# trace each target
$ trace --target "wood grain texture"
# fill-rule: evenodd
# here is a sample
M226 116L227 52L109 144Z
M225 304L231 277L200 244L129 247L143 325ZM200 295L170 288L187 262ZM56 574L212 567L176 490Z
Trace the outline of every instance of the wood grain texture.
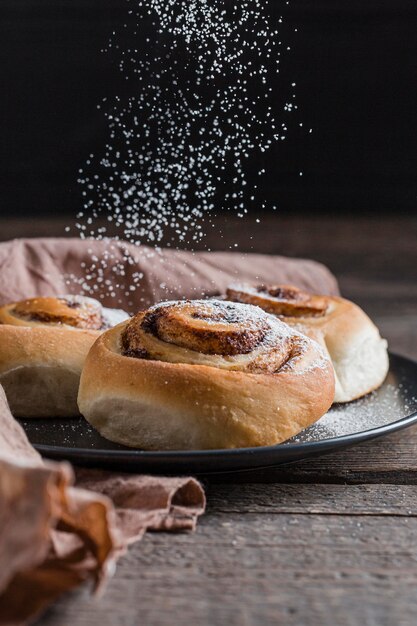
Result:
M100 599L92 599L84 589L62 599L38 621L38 626L122 626L182 624L210 626L260 626L282 624L291 626L416 626L417 614L417 426L384 438L304 462L249 474L241 473L207 483L208 511L193 535L150 534L121 560L115 576ZM261 216L261 224L228 216L217 221L215 229L211 229L205 243L215 249L226 249L239 241L240 249L314 258L327 264L338 275L343 293L363 306L374 317L392 350L417 358L417 265L416 260L417 218L388 217L378 220L369 218L281 217ZM19 220L0 222L0 239L16 236L64 235L65 220L56 219L24 224Z
M366 484L357 485L335 484L268 484L267 488L262 484L218 484L209 486L207 490L208 500L207 514L230 513L255 514L288 514L309 515L314 514L329 515L390 516L413 517L417 516L417 486L406 485Z
M232 482L273 483L277 482L300 483L367 484L408 484L417 485L417 425L385 437L361 444L330 454L313 458L308 460L274 468L268 468L255 471L249 473L241 472L217 478L213 475L210 479L210 483L221 482Z
M223 501L216 503L214 494L209 512L193 536L152 535L136 546L120 564L116 577L99 603L95 603L79 593L75 600L62 600L41 622L45 625L100 623L104 626L118 624L233 624L278 624L324 626L413 624L417 609L415 586L417 582L417 517L360 514L350 515L344 503L342 511L336 503L348 497L349 488L338 494L324 486L316 486L307 494L303 489L297 496L302 500L307 496L310 508L320 508L327 499L333 501L332 514L282 512L267 505L263 497L260 504L252 490L245 499L238 498L239 511L225 510ZM360 493L356 487L352 495L352 506L357 510L359 500L365 510L367 495L377 499L382 504L387 496L386 490ZM286 493L291 493L290 500L294 501L293 485L271 493L271 498L280 497L287 501ZM233 493L222 488L222 497L233 497ZM400 504L394 494L389 505ZM415 507L415 491L410 495Z

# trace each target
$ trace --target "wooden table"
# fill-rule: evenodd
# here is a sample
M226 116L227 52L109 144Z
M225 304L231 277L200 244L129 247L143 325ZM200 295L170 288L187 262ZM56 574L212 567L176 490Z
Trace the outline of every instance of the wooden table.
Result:
M195 534L149 534L124 557L102 598L92 600L84 589L62 599L38 622L38 626L121 626L182 624L215 626L283 624L293 626L415 626L417 615L417 426L382 439L314 460L247 475L230 475L226 481L207 483L208 508ZM212 248L224 248L238 240L243 248L314 258L326 262L339 278L343 293L363 306L376 319L393 350L417 358L417 220L412 218L329 218L262 218L260 227L231 217L222 222L222 239L218 230L207 239ZM62 233L62 222L37 222L42 235ZM1 231L3 238L22 232L24 225L12 221Z

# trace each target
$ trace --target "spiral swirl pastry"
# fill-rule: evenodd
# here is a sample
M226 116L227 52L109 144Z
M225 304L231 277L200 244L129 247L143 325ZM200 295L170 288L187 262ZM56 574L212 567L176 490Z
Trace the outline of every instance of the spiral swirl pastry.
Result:
M286 285L276 286L271 286L263 285L255 286L235 285L228 288L226 292L226 299L232 301L256 305L260 307L265 311L278 316L289 317L320 317L326 314L329 304L328 299L323 296L309 294L293 286Z
M135 316L127 325L121 336L122 354L126 356L155 359L177 363L209 365L224 369L257 372L276 372L298 351L302 353L302 336L290 337L286 327L256 308L213 300L161 304Z
M57 297L37 297L6 305L0 308L0 383L4 387L12 413L18 417L68 417L79 415L77 397L80 375L87 353L98 336L106 329L129 317L126 313L103 308L95 299L78 296L66 295Z
M64 326L80 329L97 330L104 330L127 318L127 314L122 311L105 308L95 299L77 295L65 295L53 297L39 297L27 299L0 307L0 324L7 324L19 326L35 326L39 325Z
M382 384L387 374L389 365L386 341L381 338L378 329L364 312L355 304L342 298L307 293L293 286L268 286L232 285L226 291L225 300L255 304L278 317L282 321L320 343L329 355L335 370L335 402L347 402L363 396Z
M193 449L242 447L274 444L289 438L320 417L330 405L334 395L334 379L331 365L319 345L255 306L216 300L197 300L158 304L103 334L90 350L81 379L78 401L81 413L104 436L125 445L148 449Z

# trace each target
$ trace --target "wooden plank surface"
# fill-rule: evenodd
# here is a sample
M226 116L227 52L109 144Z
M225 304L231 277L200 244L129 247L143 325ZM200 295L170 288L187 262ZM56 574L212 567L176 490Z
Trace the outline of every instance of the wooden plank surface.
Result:
M249 475L238 474L207 483L208 509L193 535L149 534L120 561L116 574L101 598L91 600L85 588L62 599L38 622L38 626L121 626L181 624L217 626L286 624L292 626L416 626L417 616L417 426L388 437L286 467L259 471ZM240 249L309 257L326 263L338 275L343 293L361 304L375 319L393 350L417 358L417 265L416 260L417 218L383 218L275 217L262 216L259 226L227 216L206 240L213 249L227 248L238 240ZM65 220L60 219L24 224L18 220L0 223L0 239L21 235L64 235Z
M416 487L397 489L377 485L372 487L322 485L241 486L237 487L217 487L217 493L209 491L209 509L194 535L149 535L121 561L116 577L100 602L94 602L83 593L60 601L41 622L45 626L64 624L90 625L99 623L103 626L145 624L275 624L329 626L366 624L378 626L400 624L413 624L417 611L417 542Z
M297 483L317 483L370 484L374 483L397 484L417 484L417 425L396 433L337 452L282 466L260 470L246 474L245 472L218 478L211 478L209 482L231 482L272 483L276 482Z
M210 485L207 489L208 502L207 513L233 514L237 513L252 514L298 514L303 515L320 514L324 515L395 516L408 517L417 515L417 487L412 485L370 484L349 485L345 484L289 484L271 483L266 490L264 484L224 484Z

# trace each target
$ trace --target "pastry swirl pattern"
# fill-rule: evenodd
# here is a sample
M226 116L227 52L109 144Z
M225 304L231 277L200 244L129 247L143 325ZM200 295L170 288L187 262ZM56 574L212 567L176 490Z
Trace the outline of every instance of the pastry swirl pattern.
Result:
M334 393L334 378L332 366L321 347L315 342L261 309L250 305L219 300L197 300L161 303L141 312L129 320L104 333L95 343L88 355L81 378L78 402L81 413L104 437L128 446L149 449L198 449L231 448L274 444L287 439L318 419L330 406Z
M326 314L329 304L326 297L322 296L309 294L296 287L288 285L274 286L261 285L257 286L237 285L232 285L227 289L226 294L227 300L255 305L272 314L279 316L304 317L320 317Z
M170 302L157 305L144 312L140 312L128 322L121 335L121 351L124 356L180 363L207 365L229 370L243 371L255 373L275 373L285 366L289 367L293 359L300 358L307 349L307 339L300 334L291 330L284 324L266 313L257 307L215 300L198 300L196 301Z
M86 357L91 347L102 332L129 317L124 311L107 309L94 299L75 295L30 298L0 307L0 383L4 388L13 414L17 417L70 417L79 415L78 407L76 402L81 372Z
M106 330L129 316L123 312L105 308L95 299L79 295L64 295L62 296L38 297L26 299L15 303L11 303L0 308L0 324L6 324L18 326L37 326L41 325L58 326L65 326L80 329L98 331Z
M256 304L297 330L320 343L328 354L335 369L336 381L335 402L347 402L360 397L379 387L385 379L389 367L386 341L380 337L379 331L363 310L353 303L340 297L309 294L293 286L270 286L232 285L226 290L225 299L234 302Z

